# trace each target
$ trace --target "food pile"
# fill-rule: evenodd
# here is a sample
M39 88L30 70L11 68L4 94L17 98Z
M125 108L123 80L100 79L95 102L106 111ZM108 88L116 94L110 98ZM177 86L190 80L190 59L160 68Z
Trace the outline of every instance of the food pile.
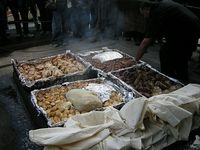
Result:
M89 110L88 107L84 110L85 109L79 109L74 105L82 105L83 101L79 101L84 98L78 97L80 98L76 100L81 104L74 104L69 98L70 93L74 90L78 90L83 89L90 85L91 83L100 84L104 84L102 80L92 80L88 81L85 81L69 83L70 84L60 86L56 86L49 88L41 90L38 90L35 94L36 99L37 101L37 105L43 109L46 112L47 116L51 121L54 124L64 121L71 116L86 112L88 112L85 110L91 111L91 107ZM102 102L101 101L102 105L96 105L99 106L104 107L113 106L122 103L122 97L121 93L118 92L113 90L110 94L108 100ZM95 96L99 95L97 93L91 92ZM96 109L98 107L93 108L91 105L92 109Z
M100 110L110 106L121 107L126 102L142 95L148 98L152 96L171 92L184 86L180 83L170 79L147 65L143 63L136 64L135 59L127 54L116 51L109 51L91 51L85 55L79 55L77 58L73 53L69 53L43 58L35 60L31 60L26 62L14 63L14 69L20 80L23 83L28 87L28 90L33 90L31 93L31 97L34 108L39 109L47 120L49 126L55 126L63 124L66 120L72 116L95 110ZM84 76L78 74L74 82L75 73L83 72L89 76L92 69L97 75L105 77L105 79L99 78L83 80ZM133 87L133 89L129 88L124 82ZM90 63L93 67L86 67ZM69 75L71 77L68 79L65 75ZM90 71L86 71L86 69L91 69ZM105 72L105 75L101 72ZM22 83L22 88L24 87Z
M21 74L27 79L31 81L33 81L50 77L58 77L66 74L73 73L78 71L82 71L85 69L84 65L80 62L76 60L76 58L69 54L64 54L66 55L60 55L45 59L40 62L28 63L22 63L17 66L18 69Z
M161 74L146 66L141 66L139 67L137 66L130 69L124 70L118 71L120 72L114 72L113 75L114 75L126 83L131 86L140 93L148 98L155 95L164 94L174 91L182 87L182 84L180 84L171 80L165 76Z

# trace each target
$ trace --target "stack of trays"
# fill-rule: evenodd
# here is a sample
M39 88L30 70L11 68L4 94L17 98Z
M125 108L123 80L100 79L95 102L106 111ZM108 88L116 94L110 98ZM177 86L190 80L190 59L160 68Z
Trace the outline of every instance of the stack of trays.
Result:
M35 108L38 112L38 115L42 113L45 119L47 124L49 127L58 126L62 126L66 120L72 116L83 113L85 113L78 110L69 102L65 95L68 92L73 89L86 89L93 92L94 94L98 95L99 99L101 99L102 103L102 110L106 107L112 106L117 108L121 107L124 103L140 96L137 92L131 91L133 90L128 87L129 86L123 85L117 80L114 79L96 78L97 79L81 80L73 82L68 82L64 83L61 85L56 85L51 87L38 90L35 90L31 92L31 100Z
M146 65L142 64L140 65L136 65L136 66L125 69L123 69L113 72L109 75L112 76L114 76L118 78L130 86L135 90L139 92L142 95L148 98L152 96L162 94L166 94L176 90L184 86L183 84L178 81L163 74L158 71L150 66L151 65Z
M78 55L87 62L89 62L92 66L93 68L98 70L99 72L104 73L102 72L107 73L119 70L120 69L127 68L135 65L136 63L135 58L131 56L116 49L113 49L103 48L99 50L93 50L83 53L79 53ZM103 61L106 59L107 59L107 61ZM138 62L141 63L142 63L142 61ZM117 59L114 59L115 58Z

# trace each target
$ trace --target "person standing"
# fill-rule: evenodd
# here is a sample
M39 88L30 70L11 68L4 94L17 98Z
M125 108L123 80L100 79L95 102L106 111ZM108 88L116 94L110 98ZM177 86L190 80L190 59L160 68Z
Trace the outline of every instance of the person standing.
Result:
M67 16L66 18L67 12L67 0L57 0L55 1L55 5L56 7L54 11L53 9L53 13L52 28L52 44L55 44L56 47L61 46L63 45L64 35L66 31L66 26L67 22L66 24Z
M7 3L7 4L10 9L13 16L16 29L17 35L17 37L22 37L22 30L20 20L19 11L18 2L14 0L8 0Z
M37 9L36 5L35 0L28 0L28 5L30 12L32 15L33 21L35 25L36 30L39 31L40 27L40 26L37 13Z
M97 12L97 19L95 23L96 26L95 27L97 33L104 38L108 38L117 39L119 35L120 36L122 31L123 25L124 22L122 13L118 8L118 0L97 0L95 6L96 4Z
M94 29L96 26L97 21L98 17L98 1L100 0L91 0L90 10L91 16L90 23L91 29Z
M149 18L148 23L146 30L146 34L144 38L136 52L136 56L135 57L136 61L140 60L146 51L149 46L156 38L161 38L163 37L167 40L162 45L160 49L160 60L161 72L171 77L173 77L185 83L189 82L188 69L188 61L191 56L193 51L196 49L197 41L200 36L200 21L197 16L188 9L182 5L178 3L174 2L170 0L163 0L159 2L153 1L143 0L140 10L144 17Z
M88 38L89 34L89 30L90 16L90 9L91 1L89 0L72 0L72 5L73 9L71 18L72 30L74 36L80 38Z

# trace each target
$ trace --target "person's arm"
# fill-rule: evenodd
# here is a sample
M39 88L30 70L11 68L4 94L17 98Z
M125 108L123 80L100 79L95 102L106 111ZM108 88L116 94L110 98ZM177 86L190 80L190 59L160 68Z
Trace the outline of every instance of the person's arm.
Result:
M146 50L152 42L154 40L151 38L144 38L142 42L141 42L139 47L136 52L135 59L137 61L139 61L142 57L146 51Z

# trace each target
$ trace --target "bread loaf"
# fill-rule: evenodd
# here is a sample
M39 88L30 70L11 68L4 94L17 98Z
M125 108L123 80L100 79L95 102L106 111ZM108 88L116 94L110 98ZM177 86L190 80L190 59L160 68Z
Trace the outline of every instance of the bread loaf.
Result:
M87 112L95 109L98 108L102 107L102 103L100 99L92 92L88 90L82 89L73 89L69 91L66 94L66 96L67 100L71 102L75 108L76 109L82 112Z

